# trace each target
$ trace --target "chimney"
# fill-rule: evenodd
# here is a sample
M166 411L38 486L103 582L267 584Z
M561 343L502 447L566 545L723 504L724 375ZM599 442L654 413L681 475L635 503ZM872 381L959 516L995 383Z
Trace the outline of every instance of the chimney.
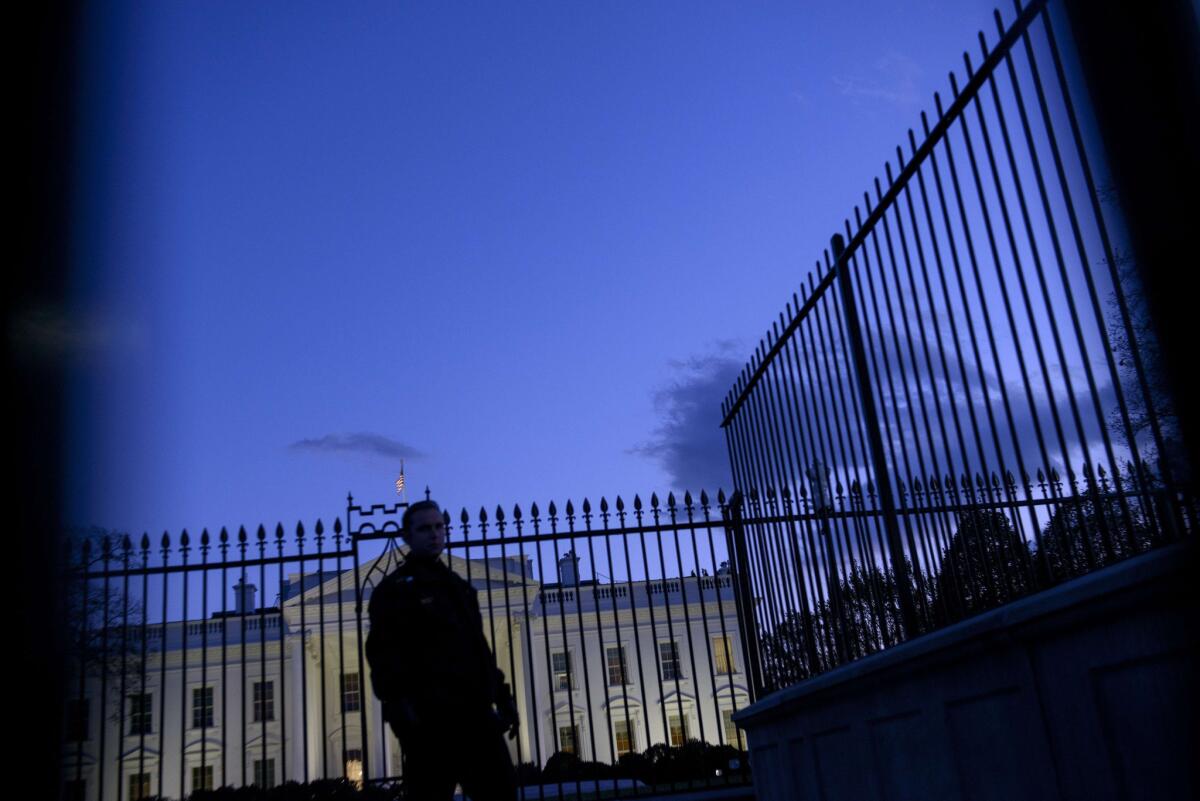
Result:
M572 549L567 551L560 559L558 563L558 569L559 581L562 586L573 586L579 581L578 564L579 560Z
M240 579L238 583L234 588L235 596L235 613L242 614L247 614L255 611L255 605L256 587L252 584L245 583L244 579Z

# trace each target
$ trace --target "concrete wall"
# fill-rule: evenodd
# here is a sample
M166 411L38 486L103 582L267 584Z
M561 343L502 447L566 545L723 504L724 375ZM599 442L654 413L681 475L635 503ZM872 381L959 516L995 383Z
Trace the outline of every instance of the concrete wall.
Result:
M1189 586L1191 554L1184 546L1174 546L1130 560L767 696L736 718L748 733L757 799L887 801L910 799L1180 799L1197 797L1196 699L1195 586Z

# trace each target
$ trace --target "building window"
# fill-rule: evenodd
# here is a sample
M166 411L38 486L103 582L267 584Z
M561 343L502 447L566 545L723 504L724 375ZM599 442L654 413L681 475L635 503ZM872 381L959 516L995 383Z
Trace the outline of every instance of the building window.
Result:
M731 640L728 636L721 635L714 638L713 643L715 666L717 675L729 675L735 672L734 667Z
M254 682L253 687L253 722L274 721L273 690L273 681L266 682Z
M628 677L624 646L607 646L606 655L608 686L622 686L628 683Z
M254 785L263 788L273 787L275 782L275 760L271 758L264 760L254 760Z
M192 786L193 792L198 791L205 790L209 791L213 790L214 780L214 772L212 764L203 766L194 766L192 769Z
M214 692L212 687L193 688L192 723L192 728L205 728L214 726Z
M570 662L570 656L569 652L552 652L552 664L553 682L555 690L567 690L571 688Z
M363 753L361 749L346 749L344 754L345 777L354 784L361 789L363 781Z
M80 742L88 740L89 718L89 699L84 698L80 699L69 699L67 709L67 715L66 738L67 742Z
M613 722L616 753L618 757L624 754L633 752L635 749L635 744L632 721L627 720L616 720Z
M559 750L564 753L578 754L578 733L577 726L567 725L565 726L559 726Z
M129 713L129 725L128 734L133 735L151 734L152 693L146 693L128 695Z
M744 736L733 720L733 710L727 709L722 711L722 719L726 744L731 745L744 751L745 747Z
M65 782L63 797L64 801L85 801L86 797L86 780L82 779L70 779Z
M688 740L688 733L686 716L670 715L668 716L670 745L675 746L681 746Z
M141 801L151 798L150 773L141 773L129 775L129 790L128 795L129 801Z
M683 678L681 670L677 645L675 641L659 643L659 653L662 676L663 680L674 680Z
M361 699L359 673L342 673L341 681L342 712L346 713L359 711L361 707Z

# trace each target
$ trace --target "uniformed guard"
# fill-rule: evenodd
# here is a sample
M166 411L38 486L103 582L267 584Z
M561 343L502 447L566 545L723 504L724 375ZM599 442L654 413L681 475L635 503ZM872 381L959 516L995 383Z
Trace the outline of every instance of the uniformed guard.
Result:
M406 798L415 801L450 801L457 783L472 801L511 801L516 798L515 774L503 733L515 738L519 721L512 694L485 639L476 590L437 558L445 547L446 521L437 503L427 500L411 504L403 514L401 536L410 549L403 564L381 581L372 594L369 606L370 630L365 644L374 692L383 704L383 715L404 748L404 782Z

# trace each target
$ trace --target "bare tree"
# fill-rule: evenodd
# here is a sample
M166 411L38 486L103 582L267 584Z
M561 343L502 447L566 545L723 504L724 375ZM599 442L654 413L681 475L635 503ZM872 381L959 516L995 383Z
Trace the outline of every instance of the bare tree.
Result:
M816 604L815 609L790 612L770 631L759 636L767 683L772 688L785 687L835 666L882 650L903 640L904 632L900 610L898 589L894 571L855 562L829 599ZM931 600L914 585L912 592L919 605L928 606ZM909 564L907 574L913 576L913 567Z
M1128 425L1120 406L1114 407L1109 418L1109 428L1139 459L1176 480L1185 478L1189 469L1182 447L1177 409L1168 385L1160 347L1135 262L1131 254L1117 250L1112 259L1117 284L1109 298L1109 340L1116 362L1121 391L1128 416Z
M145 607L124 580L97 575L137 565L138 556L136 545L127 534L94 527L68 529L65 536L68 544L65 606L70 640L68 685L65 689L68 698L77 696L81 684L93 679L105 682L114 698L123 686L127 694L142 692L150 650L147 638ZM109 715L116 720L120 718L122 705L118 703Z
M994 608L1031 592L1035 586L1030 549L1024 539L1017 534L1007 516L995 510L977 510L960 514L957 528L942 559L935 583L935 600L933 605L935 622L942 625Z

